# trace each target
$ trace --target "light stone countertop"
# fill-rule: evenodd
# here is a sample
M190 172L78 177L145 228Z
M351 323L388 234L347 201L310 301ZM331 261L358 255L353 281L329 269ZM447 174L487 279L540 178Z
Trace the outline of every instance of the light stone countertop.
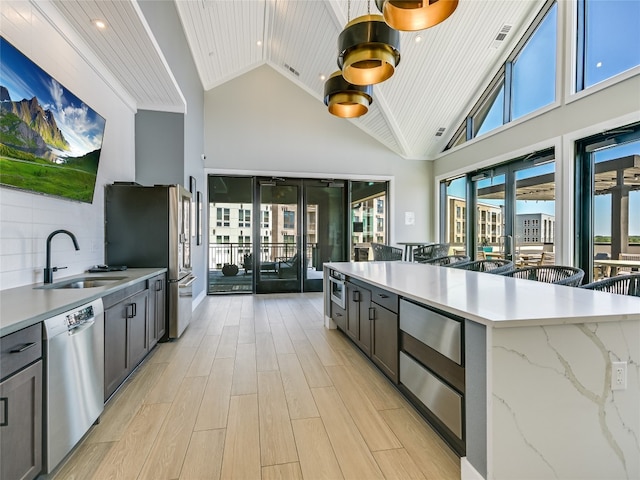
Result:
M74 308L167 271L167 268L132 268L128 270L99 273L87 273L64 277L54 278L53 284L79 278L89 277L94 278L126 277L123 279L102 287L57 289L39 288L43 286L42 283L17 287L0 291L0 337L40 322L46 319Z
M361 280L416 301L494 328L521 326L550 325L640 320L640 298L507 277L486 273L407 262L336 262L325 264L325 268L331 268L355 279Z

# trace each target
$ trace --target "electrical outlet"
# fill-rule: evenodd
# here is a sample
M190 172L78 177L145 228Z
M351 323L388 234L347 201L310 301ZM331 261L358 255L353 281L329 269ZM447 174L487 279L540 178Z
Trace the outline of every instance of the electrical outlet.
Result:
M627 362L612 362L612 373L611 378L612 386L611 384L612 390L625 390L627 387Z

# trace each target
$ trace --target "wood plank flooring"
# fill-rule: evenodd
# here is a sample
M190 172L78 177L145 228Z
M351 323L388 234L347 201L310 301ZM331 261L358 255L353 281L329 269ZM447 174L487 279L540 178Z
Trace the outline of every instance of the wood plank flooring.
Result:
M341 332L323 328L322 294L208 296L195 311L191 325L178 341L160 344L108 403L100 421L55 474L55 480L78 479L238 479L242 480L295 479L410 479L447 480L460 478L459 460L395 389Z

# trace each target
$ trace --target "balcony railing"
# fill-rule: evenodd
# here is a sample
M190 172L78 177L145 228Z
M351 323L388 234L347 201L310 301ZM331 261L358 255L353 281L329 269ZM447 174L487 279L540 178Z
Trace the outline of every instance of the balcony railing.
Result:
M240 266L244 264L245 256L253 252L253 243L231 243L214 243L209 245L209 270L219 270L226 264L234 264ZM295 243L260 243L260 250L259 259L261 263L272 262L293 257L298 252ZM317 243L307 243L306 249L307 269L313 266L317 250Z

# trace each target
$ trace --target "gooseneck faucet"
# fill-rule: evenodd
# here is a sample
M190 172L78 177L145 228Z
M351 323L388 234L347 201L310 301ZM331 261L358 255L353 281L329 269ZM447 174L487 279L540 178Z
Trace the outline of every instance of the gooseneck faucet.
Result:
M68 267L51 267L51 241L54 236L60 233L66 234L72 239L76 252L80 249L76 238L73 233L67 230L60 229L51 233L48 237L46 241L46 266L44 270L44 284L52 283L53 279L53 272L63 269Z

